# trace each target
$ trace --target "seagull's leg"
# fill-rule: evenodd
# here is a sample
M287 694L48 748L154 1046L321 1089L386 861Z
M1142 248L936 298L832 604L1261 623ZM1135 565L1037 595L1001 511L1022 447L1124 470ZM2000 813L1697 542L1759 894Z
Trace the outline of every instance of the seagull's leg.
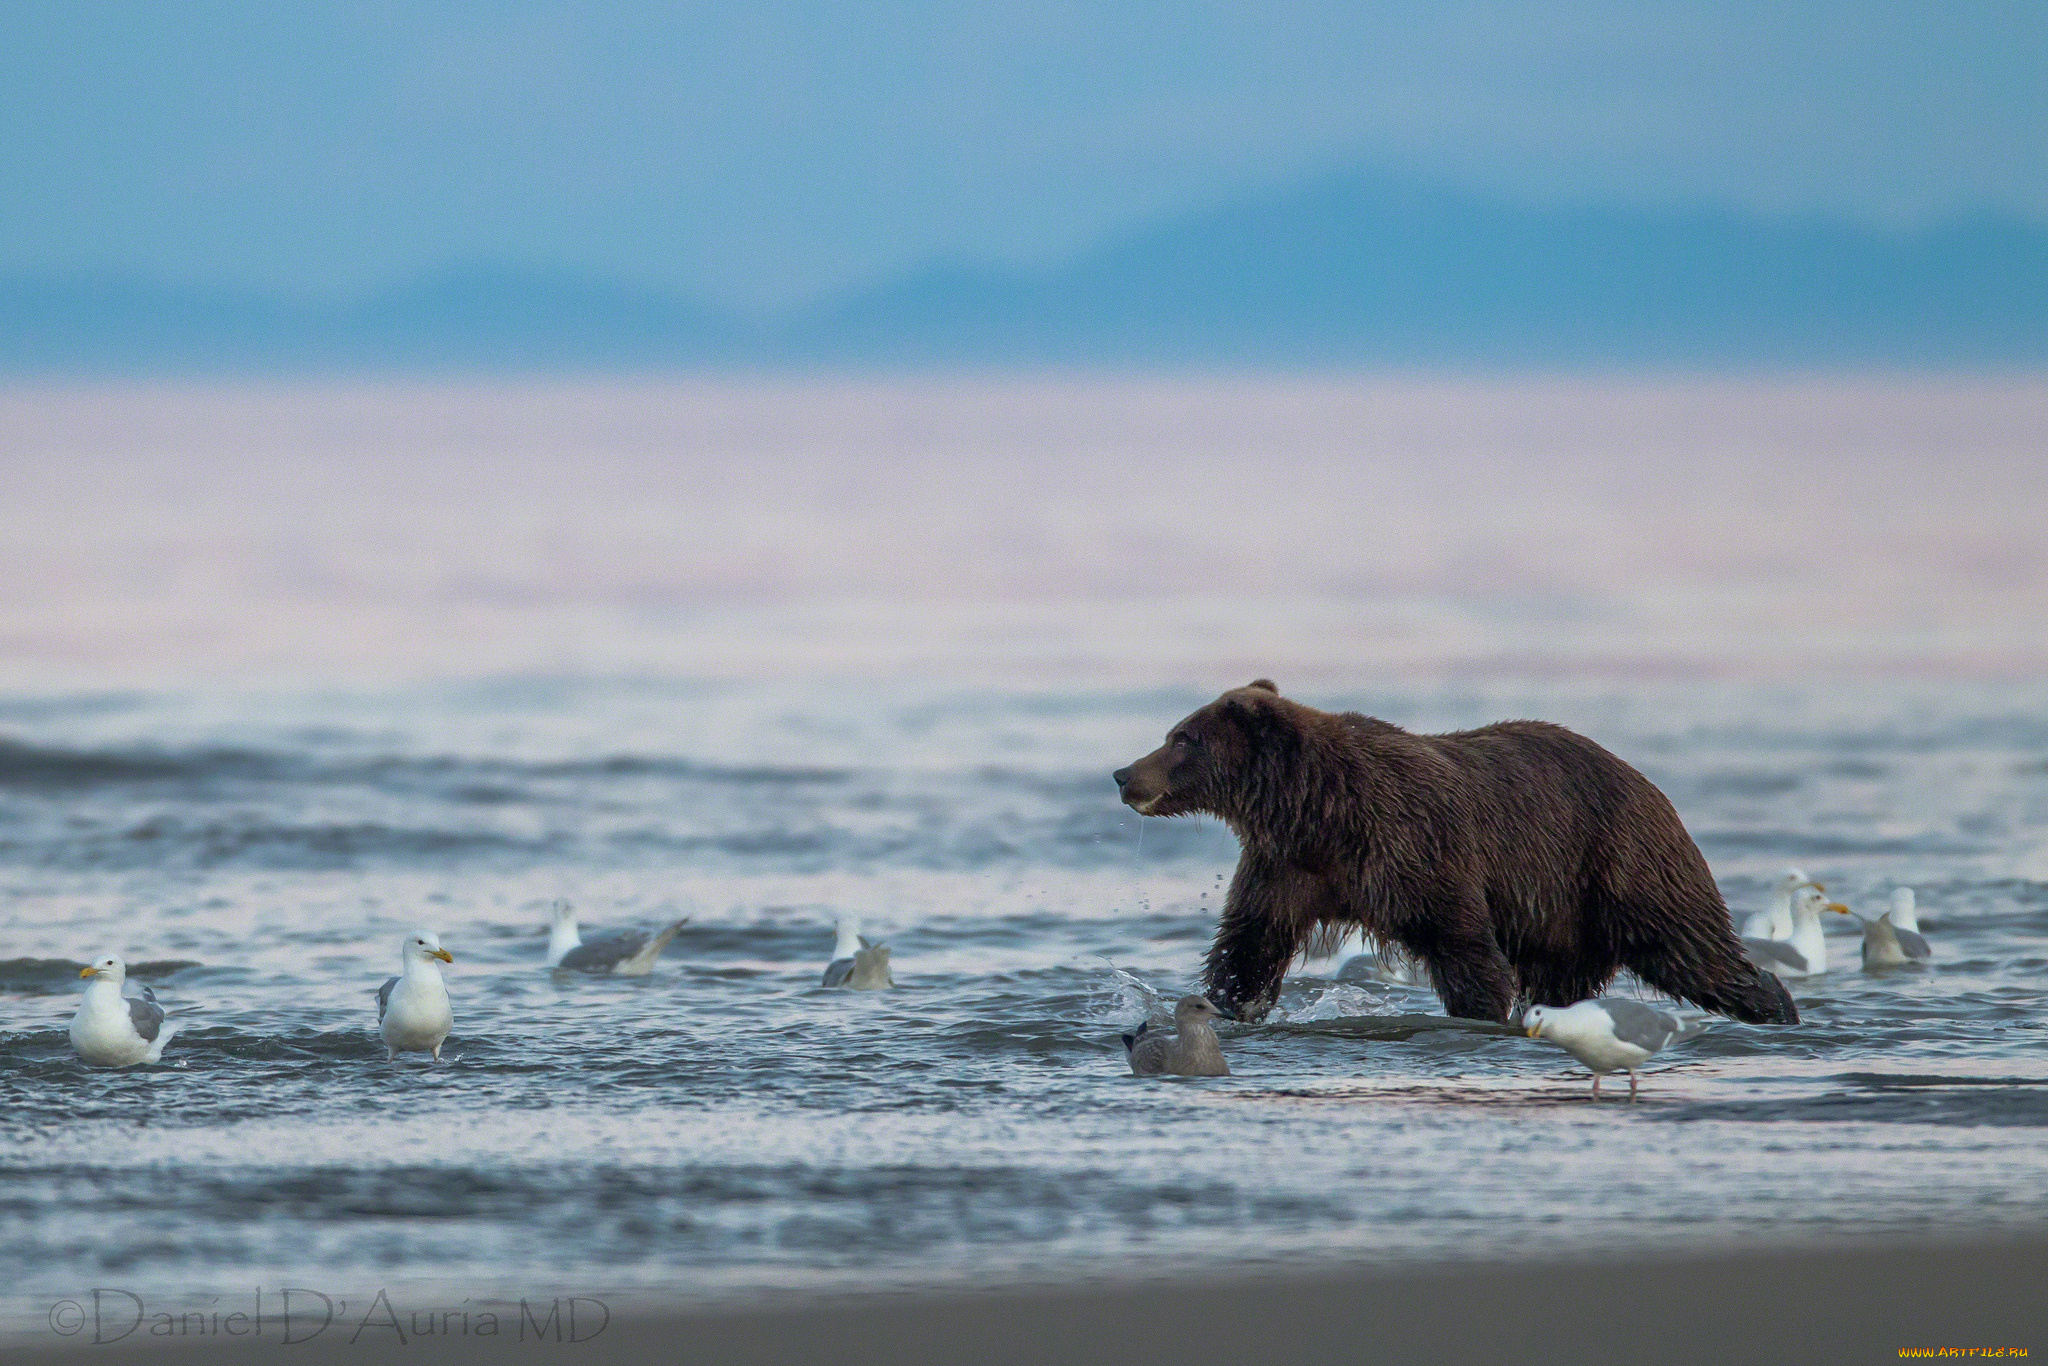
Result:
M395 1063L398 1056L398 1051L395 1047L387 1043L387 1063Z
M1593 1085L1592 1092L1593 1098L1597 1101L1600 1093L1599 1088L1600 1088L1601 1074L1597 1073L1593 1073Z
M441 1044L436 1043L432 1050L432 1054L434 1061L438 1064L441 1060Z
M1633 1103L1637 1098L1637 1091L1638 1079L1637 1074L1632 1068L1629 1073L1630 1091L1630 1099Z

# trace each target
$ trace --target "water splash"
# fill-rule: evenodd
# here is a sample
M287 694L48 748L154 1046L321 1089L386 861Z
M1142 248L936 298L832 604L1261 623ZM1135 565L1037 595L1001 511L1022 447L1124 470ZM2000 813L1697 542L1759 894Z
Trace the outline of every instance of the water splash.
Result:
M1170 1007L1167 995L1130 973L1111 964L1105 987L1108 999L1096 1006L1090 1018L1094 1021L1122 1026L1133 1025L1148 1018L1170 1018Z
M1358 986L1340 983L1319 992L1305 1005L1293 1011L1276 1010L1271 1018L1278 1023L1305 1023L1350 1018L1392 1015L1402 1013L1399 1006Z

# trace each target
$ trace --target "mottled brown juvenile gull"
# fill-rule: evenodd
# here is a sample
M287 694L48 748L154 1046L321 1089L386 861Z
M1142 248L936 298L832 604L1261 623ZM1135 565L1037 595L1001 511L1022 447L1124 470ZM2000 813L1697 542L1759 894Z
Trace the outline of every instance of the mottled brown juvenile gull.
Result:
M1569 1007L1531 1006L1523 1020L1529 1037L1547 1039L1566 1049L1594 1073L1593 1094L1597 1099L1601 1077L1615 1070L1628 1071L1632 1101L1637 1095L1637 1069L1675 1037L1686 1033L1679 1019L1634 999L1603 997L1581 1001Z
M894 988L889 946L872 944L860 935L860 919L854 916L841 915L836 918L836 940L832 958L824 970L822 985L863 990Z
M652 932L637 927L581 932L573 906L565 900L554 903L547 963L550 968L622 976L641 976L650 974L661 953L688 921L685 917Z
M109 954L81 970L80 976L93 978L70 1025L70 1039L79 1057L90 1065L116 1067L157 1062L179 1025L165 1023L167 1016L150 989L144 986L140 1000L123 996L126 963L118 954Z
M1175 1033L1153 1030L1147 1020L1134 1033L1121 1035L1134 1076L1176 1075L1197 1076L1228 1076L1229 1068L1221 1050L1220 1041L1210 1022L1222 1014L1205 996L1191 995L1179 999L1174 1010Z
M433 931L419 930L407 936L401 946L402 975L387 979L377 991L379 1032L387 1047L389 1060L395 1060L400 1051L429 1051L438 1063L442 1046L452 1028L452 1005L438 964L454 961Z
M1873 920L1857 917L1863 928L1862 967L1867 972L1931 962L1931 947L1921 934L1896 928L1890 911Z

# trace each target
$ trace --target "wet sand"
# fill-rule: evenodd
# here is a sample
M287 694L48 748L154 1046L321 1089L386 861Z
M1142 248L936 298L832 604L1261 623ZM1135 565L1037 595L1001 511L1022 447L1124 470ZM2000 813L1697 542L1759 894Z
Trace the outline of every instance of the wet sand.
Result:
M1455 1363L1834 1363L1898 1361L1908 1349L1955 1349L1929 1359L2014 1359L2048 1347L2047 1236L1994 1244L1930 1243L1872 1249L1831 1248L1594 1263L1326 1271L1286 1278L1218 1279L944 1295L893 1295L739 1310L669 1314L615 1310L604 1323L586 1303L574 1343L559 1325L547 1338L413 1337L400 1346L387 1326L361 1332L342 1324L284 1358L310 1366L406 1355L457 1364L549 1359L604 1362L1031 1363L1232 1363L1245 1361ZM275 1336L265 1340L49 1345L9 1354L19 1366L146 1358L150 1366L278 1358Z

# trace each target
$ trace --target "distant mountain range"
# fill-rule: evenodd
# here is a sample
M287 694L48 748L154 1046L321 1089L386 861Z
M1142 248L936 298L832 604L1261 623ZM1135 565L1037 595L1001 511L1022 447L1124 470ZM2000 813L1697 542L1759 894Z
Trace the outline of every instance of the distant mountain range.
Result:
M1545 208L1356 174L1157 223L1044 269L939 266L769 322L749 322L668 292L614 281L516 270L449 270L350 307L309 307L111 277L0 280L0 368L12 373L872 366L1338 366L1389 364L1461 366L1788 365L2018 366L2048 361L2048 224L1978 215L1907 233L1821 217L1779 220L1715 209Z

